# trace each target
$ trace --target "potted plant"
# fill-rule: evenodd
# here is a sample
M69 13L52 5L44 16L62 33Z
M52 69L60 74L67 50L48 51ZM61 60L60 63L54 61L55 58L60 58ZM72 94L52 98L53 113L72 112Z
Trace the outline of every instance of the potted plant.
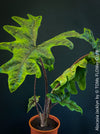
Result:
M75 103L77 102L75 102L70 99L72 95L76 95L78 92L75 83L77 82L78 87L82 90L86 90L86 80L87 64L91 64L95 65L96 63L100 63L100 59L99 55L100 51L100 39L95 39L91 30L84 28L84 32L81 34L75 31L70 31L62 33L58 35L53 38L42 43L40 45L36 45L37 36L38 34L38 30L41 24L42 16L38 16L36 17L29 14L27 14L28 18L29 19L20 18L22 17L13 16L12 19L18 23L21 27L6 25L2 28L6 31L13 36L16 40L15 40L11 42L4 42L0 43L0 49L7 50L13 53L13 57L7 62L4 64L0 66L0 73L3 73L8 74L8 83L10 92L12 93L17 90L20 85L24 82L26 76L29 75L34 75L34 96L32 96L29 100L27 112L28 112L34 107L36 107L38 115L37 115L33 117L29 120L29 124L31 129L31 134L45 134L43 133L52 134L57 134L58 129L60 125L60 123L59 119L54 116L50 115L50 111L55 105L60 104L61 106L65 106L67 107L72 111L76 111L81 113L82 115L83 111L82 108ZM73 49L73 43L67 38L71 38L70 37L76 38L83 39L92 45L93 51L81 57L76 61L73 64L73 65L63 72L63 74L58 77L54 82L52 82L50 86L51 88L51 92L48 92L48 81L46 73L46 68L50 71L54 69L54 64L55 60L53 55L51 51L51 48L55 46L63 45L69 48L69 49ZM43 109L39 103L39 100L40 96L36 96L36 79L41 77L41 71L40 66L42 66L42 70L44 75L45 83L45 102L44 107Z

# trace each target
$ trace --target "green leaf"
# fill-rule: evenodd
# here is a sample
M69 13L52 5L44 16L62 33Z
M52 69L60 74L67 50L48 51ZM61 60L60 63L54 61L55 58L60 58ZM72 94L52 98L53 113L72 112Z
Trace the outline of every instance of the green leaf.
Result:
M69 68L65 71L64 72L61 76L60 76L50 85L52 89L56 91L57 90L61 90L62 87L64 91L65 88L67 88L70 93L73 94L77 94L77 91L75 85L75 81L77 81L80 89L83 90L84 90L86 86L86 81L85 79L86 75L86 71L87 61L85 58L81 60L75 64L74 64ZM60 87L59 85L56 89L56 85L59 83Z
M77 105L75 101L70 100L70 96L71 94L75 94L75 96L78 92L76 88L76 81L78 85L81 90L85 90L86 88L86 80L87 64L91 63L92 65L96 64L96 62L100 63L100 55L99 57L99 61L97 57L97 56L94 52L90 52L87 56L82 59L78 60L74 63L71 67L64 71L65 72L61 75L50 85L52 89L52 93L49 93L47 96L51 99L52 103L58 103L63 106L67 106L71 111L75 111L83 113L83 111L81 107ZM66 94L66 90L67 88L67 92Z
M81 90L85 90L86 88L86 69L84 68L77 67L77 69L75 79L76 80L78 85Z
M100 55L100 39L98 38L95 40L93 33L90 29L84 28L84 33L80 35L82 36L79 38L83 39L91 44L93 49L98 50Z
M90 51L90 52L86 58L86 59L88 62L89 63L95 65L97 61L99 64L100 62L100 58L99 51L97 49L96 52L94 52Z
M76 88L76 83L75 85L76 81L78 85L81 90L85 90L86 88L86 76L87 68L87 64L90 64L88 63L95 65L97 61L99 64L100 62L100 56L99 54L97 58L97 56L94 52L90 52L86 57L75 63L69 68L63 72L63 74L61 75L50 85L53 90L53 91L57 91L58 90L62 92L64 92L65 88L66 89L72 94L77 94L78 92Z
M40 26L42 18L43 17L39 16L36 17L28 14L28 19L26 19L19 17L15 16L11 18L21 26L19 27L7 25L6 25L3 27L5 31L6 31L10 34L15 38L15 41L9 42L4 42L0 43L0 49L6 50L10 51L13 55L12 59L11 59L0 67L0 73L3 73L8 74L8 83L10 92L14 92L24 81L27 75L36 75L37 79L41 77L41 71L39 65L40 64L41 65L40 61L40 57L42 59L45 69L48 69L49 71L54 69L54 62L55 60L53 55L51 51L51 48L55 46L63 45L68 47L71 49L73 48L73 44L70 40L66 39L70 37L75 37L80 38L81 34L78 33L74 31L70 31L62 33L47 41L46 41L39 45L36 45L37 36L38 34L38 30Z
M3 27L5 31L6 31L10 34L15 38L15 41L9 42L4 42L0 43L0 49L6 50L10 51L13 55L12 59L11 59L0 67L0 73L3 73L8 74L8 83L10 92L14 92L24 81L27 75L36 75L37 79L41 77L41 71L39 65L40 64L41 65L40 61L40 57L42 59L45 69L48 69L49 71L54 69L54 62L55 60L53 55L51 51L51 48L55 46L59 46L61 45L69 47L71 49L73 49L73 43L68 39L66 38L73 37L83 39L90 42L91 43L90 39L91 40L93 45L94 39L92 33L87 29L86 28L83 34L80 34L75 31L70 31L62 33L49 40L44 42L39 45L36 45L37 36L38 34L38 30L41 24L42 16L38 16L36 17L29 14L27 14L28 18L29 19L20 18L22 17L13 16L12 19L17 22L20 26L21 27L6 25ZM95 43L100 45L99 41L98 39ZM64 81L66 82L66 78L64 79L63 77L63 83Z
M84 32L81 37L82 38L91 44L93 48L96 48L97 46L97 44L93 35L93 33L90 29L84 28Z
M98 50L99 55L100 53L100 39L98 38L97 37L96 43L97 45L96 50Z
M72 111L80 112L82 115L83 111L82 108L75 103L74 101L70 100L70 96L69 92L63 94L60 92L55 91L55 92L47 94L47 95L51 100L52 103L58 103L62 106L66 106Z
M41 77L41 72L39 67L37 63L35 57L34 59L34 54L32 57L32 54L33 50L35 54L36 48L36 41L37 37L38 29L40 25L42 17L41 16L35 17L31 15L28 14L28 19L26 19L19 17L17 17L15 16L11 18L16 21L22 27L20 27L5 25L4 28L7 32L13 36L16 40L11 42L6 42L0 43L0 49L7 50L13 53L13 57L7 63L3 64L0 68L0 73L4 73L8 74L8 81L10 92L14 92L23 82L25 79L26 75L31 75L35 74L37 78Z
M77 94L78 92L76 88L75 81L74 79L68 82L67 83L66 87L65 88L67 87L68 91L72 94Z
M61 103L61 105L66 106L72 111L81 112L79 113L83 114L83 111L81 107L76 104L77 103L71 100L67 101L63 101L65 102Z
M27 111L27 113L34 107L36 106L34 96L33 96L30 98L29 99ZM38 104L40 96L36 96L36 101Z

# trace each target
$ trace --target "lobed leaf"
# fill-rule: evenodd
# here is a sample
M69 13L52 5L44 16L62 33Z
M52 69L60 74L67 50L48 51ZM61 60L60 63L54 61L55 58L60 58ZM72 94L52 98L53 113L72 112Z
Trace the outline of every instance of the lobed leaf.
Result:
M91 52L87 55L89 56L87 56L78 62L72 65L71 67L64 71L62 75L61 75L50 85L53 90L54 91L58 90L60 91L61 89L62 93L65 89L65 88L72 94L76 94L78 93L76 87L75 83L77 82L78 85L81 90L85 90L86 88L86 80L87 64L91 63L92 64L96 64L96 62L100 63L100 55L97 59L97 54L96 56L94 52ZM57 86L58 85L60 86Z
M8 83L10 92L14 92L24 81L27 75L36 75L37 79L41 77L41 71L39 65L40 64L41 65L40 61L40 57L42 59L45 69L48 69L49 71L54 69L54 62L55 60L53 55L51 51L51 48L55 46L63 45L68 47L71 49L73 48L73 44L70 40L66 39L70 37L75 37L79 38L80 36L80 34L74 31L70 31L63 33L60 34L49 40L44 42L41 44L37 46L36 43L38 32L38 30L40 26L42 18L42 16L38 16L36 17L28 14L28 19L20 18L22 17L13 16L12 19L17 22L20 26L21 27L6 25L3 27L5 31L6 31L10 34L15 38L15 41L9 42L4 42L0 43L0 49L7 50L13 53L13 57L6 63L1 66L0 67L0 73L4 73L8 74Z
M91 31L89 29L85 29L84 33L82 34L80 34L75 31L70 31L62 33L49 40L44 42L37 46L36 43L38 32L38 30L41 24L42 16L38 16L36 17L29 14L27 14L28 18L29 19L20 18L22 17L13 16L12 19L17 22L20 26L21 27L6 25L3 27L5 31L6 31L10 34L15 38L15 41L9 42L4 42L0 43L0 49L7 50L13 53L13 57L6 63L1 66L0 67L0 73L4 73L8 74L8 83L10 92L14 92L24 81L27 75L36 75L37 79L41 77L41 71L39 65L40 64L41 65L40 61L40 57L42 59L45 69L47 69L50 71L54 69L54 64L55 60L53 55L51 51L51 48L55 46L59 46L61 45L69 47L71 49L73 49L73 43L67 38L73 37L77 38L84 39L89 42L93 44L98 44L94 46L100 46L99 39L95 41ZM64 79L63 77L63 81L60 81L60 84L66 82L66 78ZM74 84L73 85L71 81L70 86L73 86L76 91ZM70 73L74 74L72 75L74 76L75 71Z
M36 42L38 31L38 29L41 23L42 17L40 16L35 17L31 15L28 14L28 19L26 19L19 17L17 17L15 16L11 18L16 21L21 27L12 26L6 25L3 27L4 29L5 30L15 38L17 40L10 42L6 42L0 43L0 49L7 50L13 53L13 57L6 63L1 66L0 67L0 73L4 73L8 74L8 83L10 92L13 92L24 82L26 75L31 75L35 74L37 78L40 78L41 76L41 72L39 67L37 63L35 58L31 56L32 52L36 50L35 45L36 47Z
M65 71L64 72L61 76L60 76L50 85L53 90L61 90L67 88L70 93L73 94L77 94L76 85L75 87L75 82L76 80L81 90L85 90L86 80L85 81L86 73L87 60L85 58L83 59L77 63L73 65ZM56 89L56 85L59 83L60 87L59 85Z
M77 105L74 101L70 100L70 95L73 94L77 94L78 92L76 88L76 81L78 85L81 90L85 90L86 88L86 72L87 72L86 70L87 64L91 63L92 64L96 64L96 62L100 63L100 56L98 55L99 56L97 59L97 55L93 52L90 52L86 57L82 59L77 62L74 63L71 67L64 71L65 72L61 75L50 85L52 89L52 92L47 96L51 99L52 103L58 103L63 106L66 106L72 111L76 110L75 111L83 113L83 111L81 107ZM67 88L67 93L65 92L66 90Z

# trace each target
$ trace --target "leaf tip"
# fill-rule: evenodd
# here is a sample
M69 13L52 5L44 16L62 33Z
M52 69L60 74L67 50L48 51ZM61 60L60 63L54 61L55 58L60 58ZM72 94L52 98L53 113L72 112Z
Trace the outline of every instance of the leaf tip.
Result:
M37 19L42 20L42 16L34 16L30 14L27 14L28 18L31 19Z
M30 112L29 111L28 107L27 109L27 112L26 113Z
M16 84L12 85L8 82L9 86L9 89L10 93L11 93L15 92L18 88L20 86L16 86Z
M10 18L14 20L16 17L17 16L13 16Z
M81 107L81 115L83 115L83 109Z
M8 25L4 25L3 28L6 32L6 29Z
M10 93L12 93L16 91L17 90L13 88L9 88Z
M37 73L35 74L36 78L41 78L42 74L41 73Z

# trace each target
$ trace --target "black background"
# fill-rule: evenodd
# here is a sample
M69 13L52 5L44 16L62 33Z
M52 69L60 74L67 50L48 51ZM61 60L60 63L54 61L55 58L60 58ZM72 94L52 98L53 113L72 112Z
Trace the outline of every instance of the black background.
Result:
M55 0L51 1L43 0L3 0L0 4L0 42L5 42L12 41L15 39L2 29L3 25L9 24L19 26L12 19L11 21L11 16L18 16L22 17L27 18L27 13L31 14L35 16L42 15L43 18L41 28L40 26L37 43L38 44L55 36L60 33L71 30L75 30L80 33L82 33L84 27L91 29L93 31L95 38L100 37L100 0L60 0L62 1ZM17 91L12 94L9 92L7 80L8 76L5 74L0 74L0 134L29 134L30 130L28 125L28 121L31 116L37 114L35 108L31 110L28 114L26 113L27 109L28 98L33 95L34 76L27 76L23 84L19 87ZM77 96L73 96L72 99L76 101L78 105L82 107L84 112L83 115L76 112L72 112L68 109L66 107L62 107L58 105L52 109L51 113L59 118L61 122L61 126L58 134L96 134L95 127L95 95L94 88L95 76L94 78L95 72L94 73L95 67L91 65L88 65L87 80L87 87L85 91L79 91L79 94ZM64 46L54 47L52 51L55 57L56 62L55 63L55 70L51 72L47 72L49 84L53 82L64 70L71 66L73 62L81 56L88 53L92 49L90 45L84 41L77 39L71 39L75 45L74 50L70 50ZM37 80L37 95L41 95L40 101L42 106L44 101L42 97L44 97L44 79L43 77ZM0 66L7 61L12 57L12 54L6 51L0 50Z

